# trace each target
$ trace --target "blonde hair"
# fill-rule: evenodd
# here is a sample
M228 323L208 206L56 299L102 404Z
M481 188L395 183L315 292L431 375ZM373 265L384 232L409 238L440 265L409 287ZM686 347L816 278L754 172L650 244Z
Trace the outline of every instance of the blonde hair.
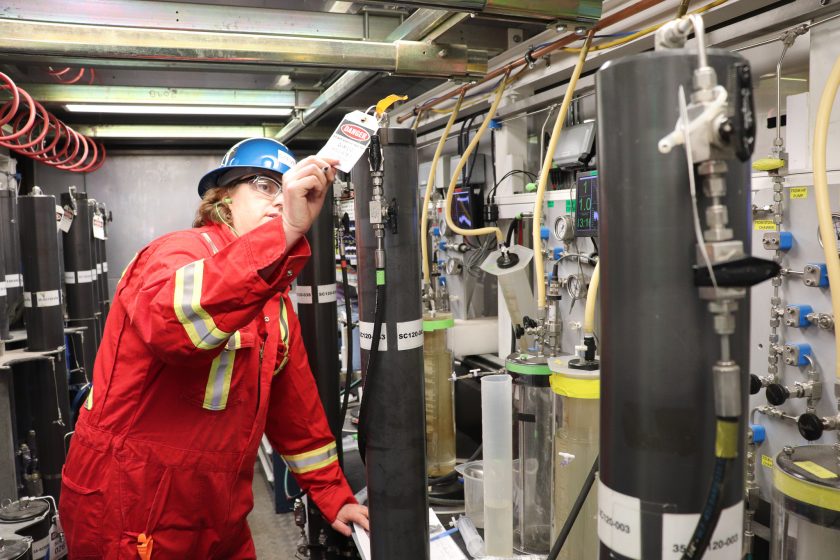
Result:
M193 227L200 227L215 223L223 224L231 226L233 222L232 214L225 199L230 193L229 187L216 187L208 189L205 193L197 210L193 223Z

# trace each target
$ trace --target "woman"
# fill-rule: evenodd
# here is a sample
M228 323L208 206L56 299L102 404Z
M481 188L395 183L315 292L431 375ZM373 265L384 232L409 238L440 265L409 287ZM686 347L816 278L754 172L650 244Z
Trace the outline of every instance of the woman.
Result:
M309 157L297 164L286 147L271 139L251 138L231 147L220 167L204 176L198 186L202 200L192 229L168 234L152 242L135 256L119 281L95 365L93 388L78 421L62 479L60 511L71 558L238 559L256 557L246 518L253 506L252 479L256 454L263 432L335 529L349 536L351 521L367 527L367 509L357 504L337 462L334 438L327 424L288 295L288 288L311 254L304 235L319 212L335 175L334 161Z

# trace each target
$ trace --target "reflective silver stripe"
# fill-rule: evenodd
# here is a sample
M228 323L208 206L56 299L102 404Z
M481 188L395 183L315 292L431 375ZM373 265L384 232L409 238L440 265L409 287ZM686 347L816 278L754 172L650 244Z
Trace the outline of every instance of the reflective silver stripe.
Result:
M295 473L300 474L312 471L326 466L337 460L337 450L335 441L323 447L306 453L294 455L282 455L290 470Z
M212 349L217 347L228 339L232 334L217 328L212 318L200 305L201 288L203 277L203 259L184 266L176 272L176 281L174 303L174 308L179 320L196 347L202 349Z
M213 253L214 254L218 253L218 250L208 233L205 232L201 234L210 246Z

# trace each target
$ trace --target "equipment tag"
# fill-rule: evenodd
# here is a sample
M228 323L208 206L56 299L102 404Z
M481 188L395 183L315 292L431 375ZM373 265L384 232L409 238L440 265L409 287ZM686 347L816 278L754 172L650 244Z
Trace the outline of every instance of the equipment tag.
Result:
M22 279L22 275L18 274L7 274L5 277L7 288L17 288L23 286Z
M773 459L770 457L766 455L761 455L761 463L764 467L772 469L773 467Z
M423 322L421 318L415 321L397 322L397 349L400 351L413 349L422 347L424 342Z
M58 560L67 556L67 548L65 538L58 514L56 512L51 526L49 535L50 537L49 560Z
M59 223L59 229L65 233L68 233L72 225L73 220L75 215L72 210L72 209L68 207L64 207L62 216Z
M61 224L62 219L63 219L64 210L61 206L57 205L55 206L56 212L56 219L57 231L60 230Z
M789 190L790 195L790 199L794 200L795 199L808 199L808 187L794 187Z
M337 297L336 296L336 285L334 282L333 284L319 285L317 287L317 291L318 303L320 304L336 302Z
M295 291L297 298L297 304L313 304L312 286L297 285Z
M377 132L379 127L377 120L374 116L366 114L360 111L353 111L344 117L325 145L318 153L317 157L333 158L339 160L338 169L348 173L364 153L371 140L371 136Z
M743 509L743 502L739 500L736 504L723 510L706 552L701 553L703 560L737 560L741 558L741 540ZM662 514L662 560L678 560L683 557L701 514Z
M76 282L76 273L72 271L66 271L64 277L65 275L65 283L68 284L75 284Z
M102 240L106 240L104 228L104 220L101 215L95 214L92 219L93 227L93 234L94 238Z
M754 220L753 224L754 226L754 230L759 231L776 231L776 223L772 220Z
M51 290L47 291L34 292L34 299L32 292L23 292L24 302L24 306L29 308L34 307L40 308L57 306L61 303L59 290Z
M360 348L367 350L371 350L374 326L372 322L359 321ZM378 351L387 351L388 347L387 334L387 324L383 323L380 335L380 341L378 347Z
M599 480L598 497L598 534L600 541L610 549L634 560L641 560L641 500L615 491L606 486L603 482Z

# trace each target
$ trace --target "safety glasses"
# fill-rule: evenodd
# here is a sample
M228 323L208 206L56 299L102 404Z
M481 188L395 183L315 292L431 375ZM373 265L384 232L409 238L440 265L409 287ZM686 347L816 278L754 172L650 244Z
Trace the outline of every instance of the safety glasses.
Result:
M238 182L241 183L246 183L257 193L269 199L273 200L282 193L282 184L275 179L261 175L254 175L256 176L247 177Z

